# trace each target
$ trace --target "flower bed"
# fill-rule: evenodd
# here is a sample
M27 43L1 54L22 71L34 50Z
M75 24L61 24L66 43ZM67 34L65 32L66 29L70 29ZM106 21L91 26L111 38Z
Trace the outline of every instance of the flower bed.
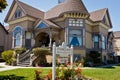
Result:
M80 68L72 68L74 69L68 68L63 67L61 68L57 68L56 71L56 80L93 80L88 78L87 78L82 75L82 69ZM35 70L35 76L36 80L52 80L52 70L49 71L48 74L44 75L42 75L42 71L40 70Z

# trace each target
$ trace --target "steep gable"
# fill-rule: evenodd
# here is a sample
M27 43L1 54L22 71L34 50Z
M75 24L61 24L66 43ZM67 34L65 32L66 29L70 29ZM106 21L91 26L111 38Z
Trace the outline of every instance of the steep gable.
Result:
M17 9L19 8L18 5L15 0L14 0L10 8L4 21L6 22L14 19L14 15Z
M27 16L25 15L35 18L44 18L44 12L32 7L33 6L30 6L20 1L16 0L14 0L12 4L6 17L4 21L7 22L14 19L16 11L17 12L18 10L18 14L20 9L21 12L21 18L23 16Z
M103 23L111 28L112 28L112 24L111 21L108 10L109 9L105 8L103 9L97 10L90 13L90 19L95 22L101 21Z

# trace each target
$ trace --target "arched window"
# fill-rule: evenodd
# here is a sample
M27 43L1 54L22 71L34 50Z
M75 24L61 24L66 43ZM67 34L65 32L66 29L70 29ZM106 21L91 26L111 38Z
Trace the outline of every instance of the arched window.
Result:
M14 47L20 47L22 44L22 34L23 32L21 28L20 27L16 27L13 32L14 40Z

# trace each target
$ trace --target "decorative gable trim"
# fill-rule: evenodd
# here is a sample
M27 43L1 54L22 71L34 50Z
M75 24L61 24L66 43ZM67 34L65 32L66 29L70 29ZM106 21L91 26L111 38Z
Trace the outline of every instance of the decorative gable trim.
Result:
M18 0L13 0L12 4L8 12L6 17L5 17L5 20L3 21L8 22L9 21L9 19L12 19L13 18L14 14L16 11L18 7L21 9L21 11L25 14L26 14L24 10L19 3ZM13 9L15 9L14 12ZM12 17L11 14L13 14ZM13 10L13 13L12 13ZM16 8L16 9L15 8Z

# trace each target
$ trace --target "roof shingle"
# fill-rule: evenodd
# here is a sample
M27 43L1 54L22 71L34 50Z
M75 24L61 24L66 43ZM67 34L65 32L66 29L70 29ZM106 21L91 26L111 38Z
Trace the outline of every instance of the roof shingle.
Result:
M26 4L20 1L18 1L18 5L19 3L20 5L24 10L27 15L37 18L42 18L43 20L44 16L44 12L35 8L33 8L33 7Z
M101 21L103 18L107 9L108 8L104 8L104 9L97 10L90 13L90 19L93 21Z
M79 12L88 14L88 12L82 1L83 0L67 0L64 2L59 4L55 7L45 13L45 19L48 19L57 17L66 12Z

